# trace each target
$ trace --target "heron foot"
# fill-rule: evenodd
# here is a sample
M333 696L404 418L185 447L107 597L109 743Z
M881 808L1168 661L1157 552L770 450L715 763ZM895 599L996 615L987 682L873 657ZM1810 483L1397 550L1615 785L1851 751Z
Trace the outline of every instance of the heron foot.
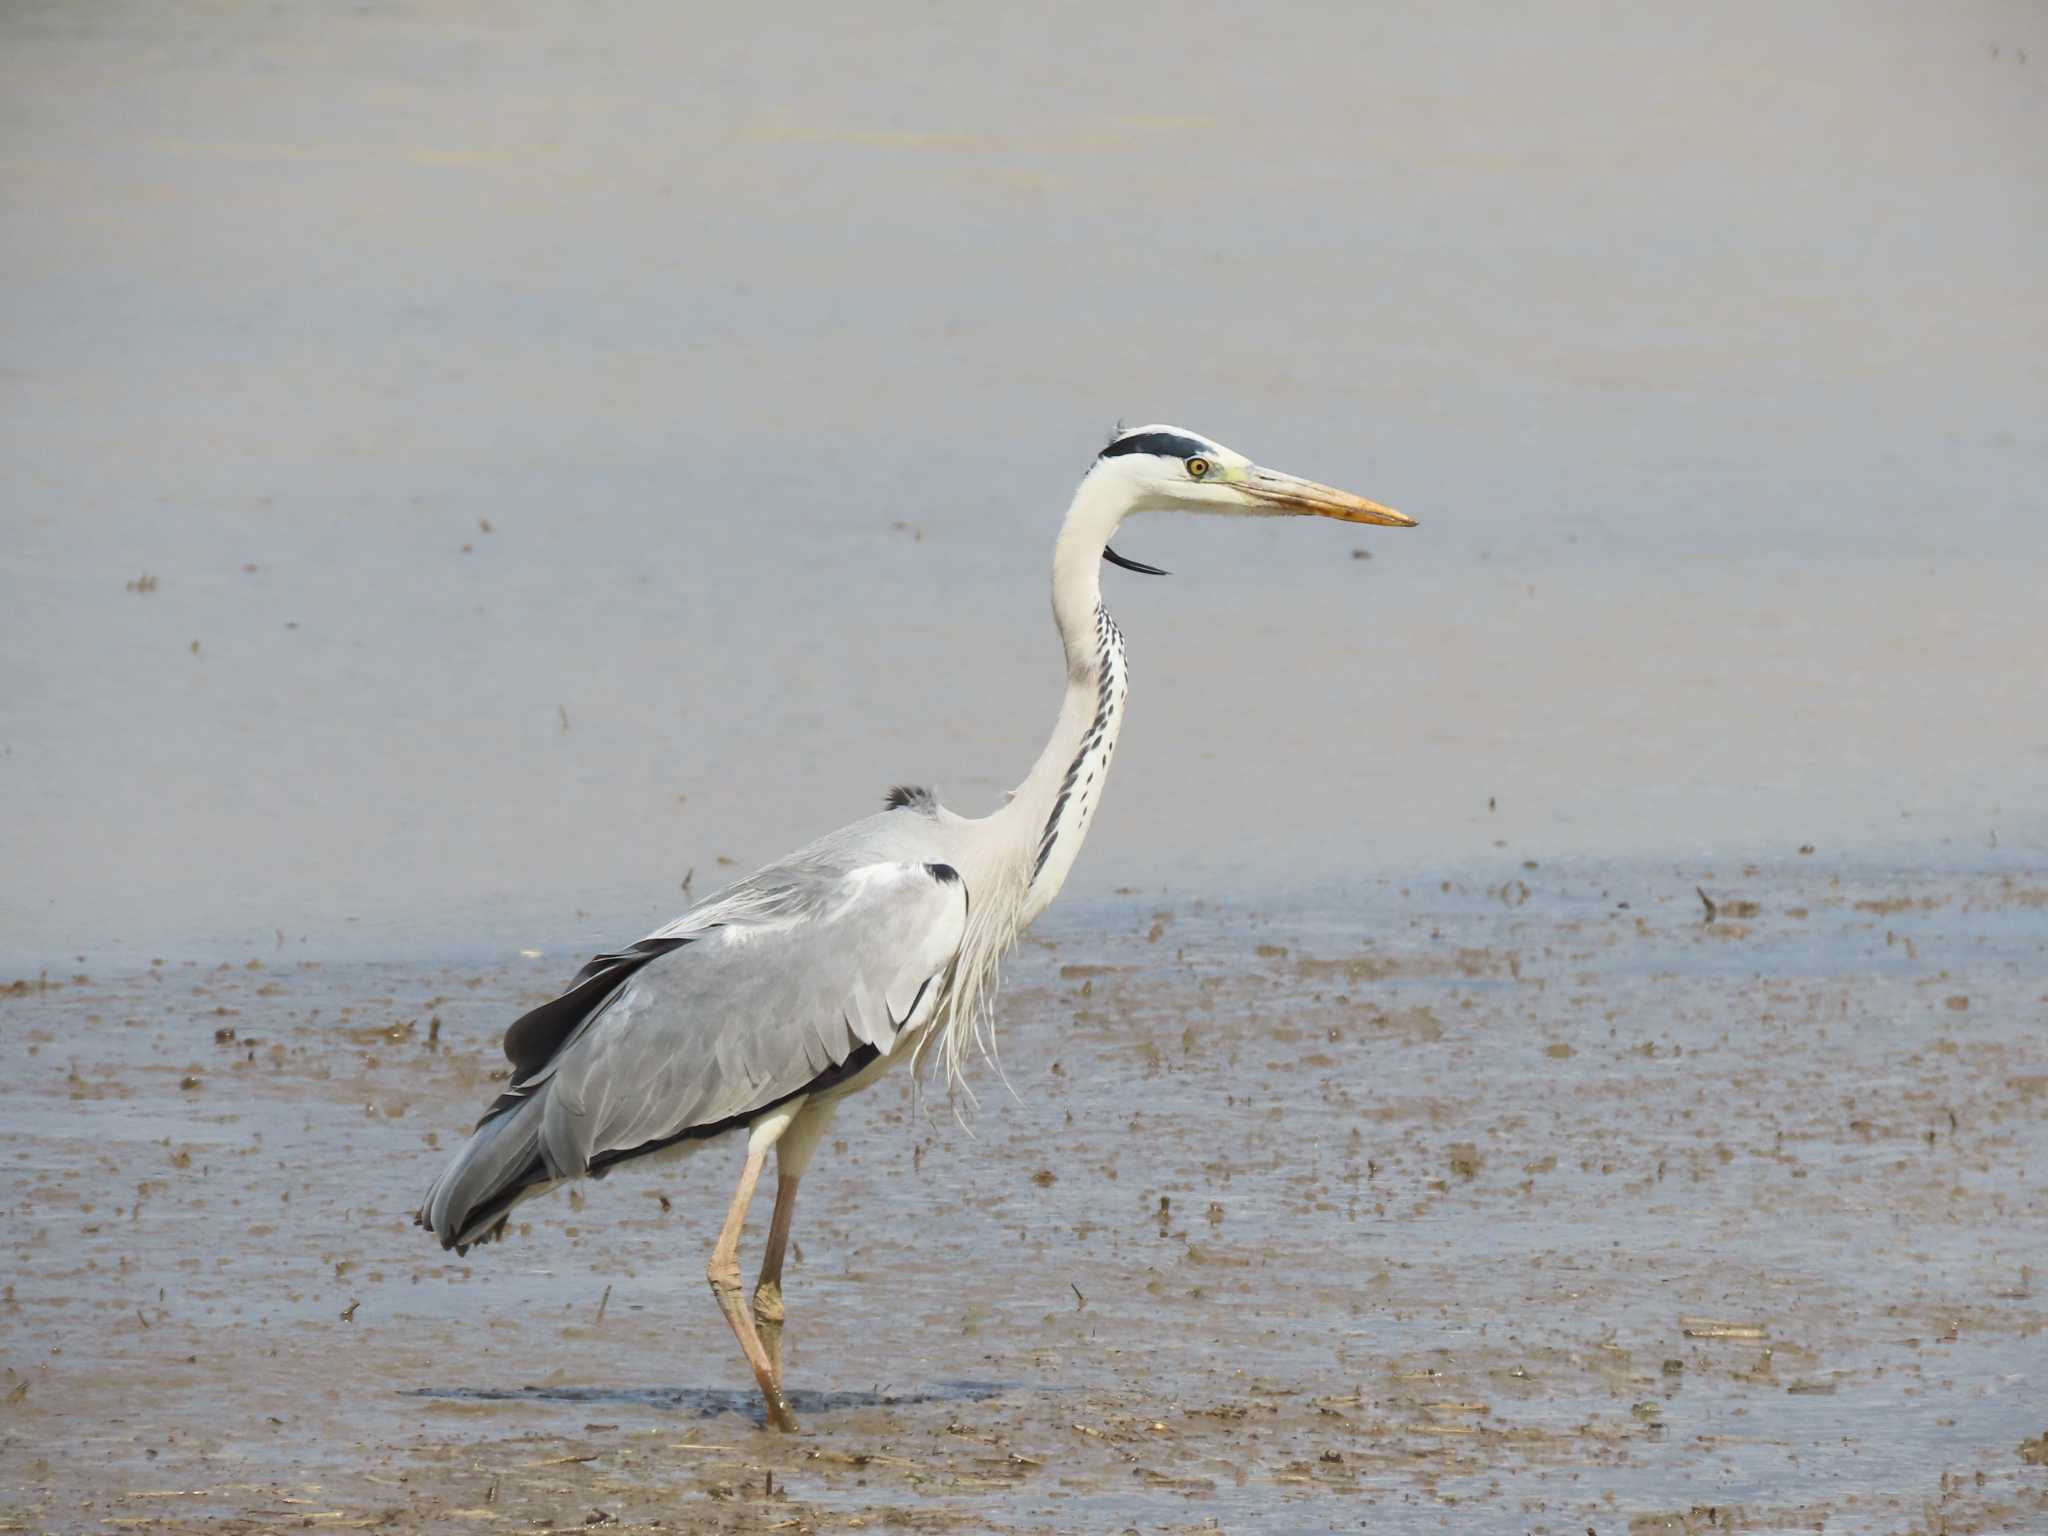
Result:
M737 1263L726 1269L714 1263L708 1278L714 1297L743 1350L761 1393L769 1426L783 1432L796 1432L798 1425L779 1381L779 1369L742 1302L742 1289Z

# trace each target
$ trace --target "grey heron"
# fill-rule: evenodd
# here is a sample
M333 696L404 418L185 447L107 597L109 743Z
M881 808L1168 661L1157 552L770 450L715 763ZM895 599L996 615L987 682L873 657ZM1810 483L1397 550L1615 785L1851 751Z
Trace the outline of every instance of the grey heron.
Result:
M799 1182L841 1099L934 1045L954 1082L972 1041L986 1037L1002 956L1059 892L1090 827L1117 743L1127 689L1124 639L1100 598L1100 564L1165 574L1116 554L1109 543L1127 516L1164 510L1245 516L1315 515L1363 525L1413 526L1408 516L1329 486L1268 469L1210 439L1170 425L1120 430L1094 459L1073 496L1056 539L1051 604L1063 652L1065 692L1050 738L1031 770L998 810L976 819L955 814L923 787L890 790L882 811L825 836L709 897L629 947L594 957L561 995L513 1021L504 1040L511 1081L430 1188L416 1219L457 1252L503 1234L514 1205L566 1182L637 1160L681 1154L725 1133L745 1133L745 1162L706 1271L712 1292L754 1375L772 1426L796 1428L781 1381L782 1267ZM743 1305L739 1250L746 1214L771 1150L778 1172L771 1224L751 1307Z

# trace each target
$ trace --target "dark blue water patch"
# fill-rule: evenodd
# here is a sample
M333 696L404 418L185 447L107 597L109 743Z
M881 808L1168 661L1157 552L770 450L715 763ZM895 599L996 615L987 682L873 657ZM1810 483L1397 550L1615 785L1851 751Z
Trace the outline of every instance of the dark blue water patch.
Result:
M414 1398L466 1402L520 1402L626 1406L709 1419L730 1414L761 1417L760 1394L750 1389L698 1387L568 1386L527 1386L515 1388L473 1387L425 1387L402 1390L399 1395ZM978 1403L1024 1388L1022 1383L960 1380L942 1381L899 1391L885 1384L869 1390L793 1390L788 1395L792 1410L800 1415L879 1407L905 1407L933 1403Z

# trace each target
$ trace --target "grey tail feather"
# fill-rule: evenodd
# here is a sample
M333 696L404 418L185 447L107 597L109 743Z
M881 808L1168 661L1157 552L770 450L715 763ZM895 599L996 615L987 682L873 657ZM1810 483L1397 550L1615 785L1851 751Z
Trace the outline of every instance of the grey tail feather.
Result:
M431 1229L444 1247L463 1253L473 1244L501 1235L512 1204L552 1181L541 1149L541 1127L549 1084L543 1083L535 1093L482 1122L432 1185L415 1218L418 1225Z

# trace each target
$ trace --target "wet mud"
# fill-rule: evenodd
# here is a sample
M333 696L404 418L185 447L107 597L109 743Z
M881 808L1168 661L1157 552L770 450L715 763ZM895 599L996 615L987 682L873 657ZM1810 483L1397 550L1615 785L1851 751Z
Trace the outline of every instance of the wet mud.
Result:
M0 1529L67 1531L791 1531L1454 1530L1491 1532L2008 1531L2048 1529L2048 1215L2038 1190L2048 1146L2048 878L1849 874L1794 855L1781 868L1609 866L1373 885L1345 904L1256 912L1132 895L1055 914L1017 955L1002 1011L1002 1074L980 1068L970 1136L939 1093L897 1076L846 1105L799 1202L785 1349L800 1435L772 1434L701 1275L740 1154L732 1143L522 1207L510 1242L454 1259L411 1226L411 1205L493 1090L504 1022L575 968L568 952L469 967L294 963L288 952L111 977L56 964L0 993L7 1182L0 1318Z

